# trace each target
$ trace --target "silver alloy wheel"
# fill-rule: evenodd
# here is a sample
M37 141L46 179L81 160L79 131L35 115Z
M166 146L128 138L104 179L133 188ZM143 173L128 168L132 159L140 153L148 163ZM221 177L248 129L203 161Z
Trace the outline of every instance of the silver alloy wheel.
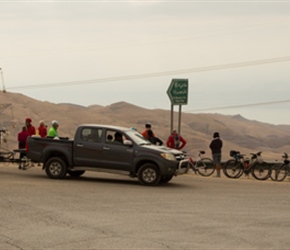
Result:
M155 165L151 163L146 163L142 165L138 171L138 178L139 182L143 185L147 185L152 186L157 185L160 181L161 177L159 168Z
M44 164L45 171L48 176L49 177L55 179L61 179L65 177L67 172L67 163L62 158L58 157L52 157L48 159Z
M151 168L146 169L145 171L143 171L142 175L144 180L148 183L154 182L156 180L157 176L157 174L155 170Z
M62 171L62 167L60 163L56 162L54 162L49 165L49 170L52 175L56 176L60 175L61 171Z

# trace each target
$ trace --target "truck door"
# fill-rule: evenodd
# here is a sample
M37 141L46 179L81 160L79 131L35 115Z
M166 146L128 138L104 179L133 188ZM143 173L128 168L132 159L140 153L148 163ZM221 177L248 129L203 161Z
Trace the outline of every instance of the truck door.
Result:
M102 153L103 157L103 162L106 168L110 169L127 171L131 171L133 165L134 151L132 146L127 146L123 144L123 140L127 139L124 133L112 129L108 129L106 130L105 139L106 137L105 142L103 145L103 149Z
M80 138L75 138L74 151L74 165L77 166L100 167L103 167L101 163L102 161L102 132L102 128L92 127L83 127L80 132L79 137Z

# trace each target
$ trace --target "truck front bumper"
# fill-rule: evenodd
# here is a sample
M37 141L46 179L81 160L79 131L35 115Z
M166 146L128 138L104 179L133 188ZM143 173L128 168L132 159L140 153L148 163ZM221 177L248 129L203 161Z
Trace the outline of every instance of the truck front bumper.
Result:
M183 159L185 160L181 160L178 164L178 166L175 173L175 176L182 174L184 174L188 172L189 166L189 160L187 159Z

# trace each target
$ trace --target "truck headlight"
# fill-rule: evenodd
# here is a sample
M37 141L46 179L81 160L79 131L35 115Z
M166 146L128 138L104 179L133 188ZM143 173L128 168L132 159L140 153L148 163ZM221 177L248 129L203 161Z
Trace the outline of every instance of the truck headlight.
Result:
M166 159L169 160L175 161L176 160L173 154L169 153L161 153L161 156Z

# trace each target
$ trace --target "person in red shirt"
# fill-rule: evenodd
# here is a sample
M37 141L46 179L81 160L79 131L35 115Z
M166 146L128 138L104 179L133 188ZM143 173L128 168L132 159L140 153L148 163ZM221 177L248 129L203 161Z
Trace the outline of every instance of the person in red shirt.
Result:
M39 123L38 132L39 136L43 138L47 136L47 126L45 125L43 120L42 119Z
M35 127L31 124L32 120L30 118L26 118L25 122L27 129L27 133L28 131L29 136L35 135L36 133Z
M24 126L22 127L22 131L18 133L18 148L21 149L25 149L26 147L27 138L29 135L28 130L27 132L27 128L28 127ZM21 151L20 154L20 159L22 159L25 155L26 157L26 153L25 151ZM22 167L20 162L19 165L19 169L21 169ZM23 168L23 169L25 169L24 165Z
M171 135L169 137L166 143L167 145L167 147L176 149L181 150L186 144L186 140L175 131L177 130L173 130Z

